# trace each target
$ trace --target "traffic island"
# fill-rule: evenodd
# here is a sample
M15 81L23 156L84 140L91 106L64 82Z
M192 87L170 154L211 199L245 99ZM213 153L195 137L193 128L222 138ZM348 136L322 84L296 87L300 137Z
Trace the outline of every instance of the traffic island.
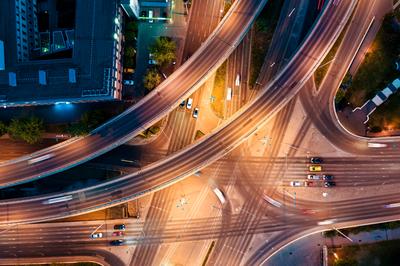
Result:
M400 83L398 78L400 73L396 67L396 63L399 59L400 48L398 45L400 38L399 29L396 28L397 22L395 14L390 14L385 17L381 28L377 34L375 39L369 48L362 63L353 77L346 76L339 89L335 99L335 104L338 111L338 116L343 126L355 134L363 136L387 136L396 135L400 126L400 109L399 104L400 98L397 92Z

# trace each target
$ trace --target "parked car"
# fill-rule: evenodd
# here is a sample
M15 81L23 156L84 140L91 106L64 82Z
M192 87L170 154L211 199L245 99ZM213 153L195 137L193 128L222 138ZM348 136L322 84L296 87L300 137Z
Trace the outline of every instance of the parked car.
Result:
M322 178L323 176L323 180L327 180L328 181L333 180L334 177L331 175L323 175Z
M322 158L316 157L312 157L311 159L310 157L310 162L313 164L319 164L323 163L323 162Z
M154 60L153 55L152 53L149 53L149 59L148 64L151 65L155 65L158 63Z
M309 167L309 171L314 172L318 172L322 171L322 167L319 165L310 165Z
M186 101L184 100L180 103L179 107L184 108L184 107L186 103Z
M120 239L116 240L114 240L110 241L110 245L115 246L119 246L123 244L124 244L124 240Z
M307 179L313 180L317 180L321 179L321 176L320 175L310 174L308 176L307 174Z
M103 236L103 234L101 233L95 233L91 235L91 238L95 239L98 238L102 238Z
M134 80L124 80L124 85L134 85Z
M324 186L327 187L331 187L336 186L336 183L332 181L326 181L325 183L324 181Z
M114 230L125 230L125 224L117 224L115 225L114 226Z
M192 98L188 98L186 105L187 110L188 109L191 109L192 108L193 100Z
M198 117L199 108L196 107L193 112L193 117L196 118Z
M294 187L298 187L302 186L302 182L298 181L291 181L290 184L290 186Z

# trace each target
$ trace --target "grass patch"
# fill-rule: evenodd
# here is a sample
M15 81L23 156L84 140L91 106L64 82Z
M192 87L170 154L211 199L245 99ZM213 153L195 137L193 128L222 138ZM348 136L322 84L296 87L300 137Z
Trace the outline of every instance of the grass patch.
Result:
M382 26L367 53L364 60L355 76L353 77L353 81L347 91L345 97L352 107L361 106L365 101L374 97L377 92L383 89L396 78L400 76L400 72L395 69L395 61L399 60L400 48L400 34L395 28L395 14L388 14L384 20ZM398 93L393 95L372 114L368 123L368 127L395 128L400 128L400 96Z
M226 77L227 66L226 61L217 69L214 82L214 86L212 92L211 108L218 117L223 118L224 116L224 108L225 98L224 100L225 95Z
M273 34L277 24L283 3L284 1L270 0L266 5L255 22L253 27L253 31L251 49L251 61L250 72L249 85L253 88L257 79L263 64L266 55L272 40Z
M232 2L228 1L224 1L224 4L223 17L226 15L232 5Z
M376 265L384 265L388 266L393 265L393 266L398 265L398 253L400 249L400 240L391 240L389 241L383 241L378 243L343 247L342 248L330 249L329 260L333 262L329 265L341 266L348 265L348 266L355 265L363 266ZM336 252L337 258L332 254Z
M203 131L197 130L195 136L195 140L199 139L205 135L205 133L201 132Z
M146 139L151 137L159 133L160 131L160 122L159 122L154 125L150 127L138 135L138 136Z

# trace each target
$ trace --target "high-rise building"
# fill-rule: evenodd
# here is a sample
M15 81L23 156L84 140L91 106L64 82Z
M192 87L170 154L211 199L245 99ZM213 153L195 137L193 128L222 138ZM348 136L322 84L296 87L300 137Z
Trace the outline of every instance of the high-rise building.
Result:
M15 8L16 32L17 62L24 62L29 60L29 55L31 50L36 49L39 45L39 36L37 14L37 0L15 0Z
M125 12L127 13L129 17L134 17L139 18L139 4L138 0L121 0L121 5Z

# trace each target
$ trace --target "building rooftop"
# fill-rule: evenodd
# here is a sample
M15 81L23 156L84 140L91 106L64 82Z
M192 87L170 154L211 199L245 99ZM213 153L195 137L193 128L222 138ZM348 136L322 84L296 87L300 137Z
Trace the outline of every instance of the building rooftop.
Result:
M62 101L87 101L119 98L121 93L121 73L120 60L121 40L120 27L116 20L121 22L121 12L118 6L117 0L88 0L84 1L76 1L75 29L66 31L64 36L60 31L56 33L53 42L60 46L64 45L63 36L73 41L72 58L53 59L50 54L45 60L30 60L23 62L17 62L16 35L16 10L14 1L0 1L0 40L4 41L5 57L5 70L0 71L0 94L2 98L0 105L14 106L30 104L47 104ZM15 73L16 86L10 86L10 73ZM71 70L73 73L75 82L71 82ZM39 82L39 75L47 82Z

